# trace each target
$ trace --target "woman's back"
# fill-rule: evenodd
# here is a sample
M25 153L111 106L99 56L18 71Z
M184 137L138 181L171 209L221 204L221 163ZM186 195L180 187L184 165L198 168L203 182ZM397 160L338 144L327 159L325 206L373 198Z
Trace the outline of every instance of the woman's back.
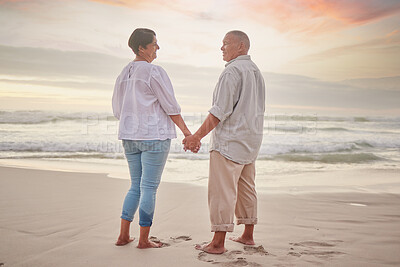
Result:
M117 79L114 90L113 99L113 111L115 116L120 120L118 138L128 140L162 140L176 138L176 132L174 124L168 115L173 115L180 114L180 107L175 98L173 88L170 80L166 72L160 67L149 63L145 61L132 61L123 70Z

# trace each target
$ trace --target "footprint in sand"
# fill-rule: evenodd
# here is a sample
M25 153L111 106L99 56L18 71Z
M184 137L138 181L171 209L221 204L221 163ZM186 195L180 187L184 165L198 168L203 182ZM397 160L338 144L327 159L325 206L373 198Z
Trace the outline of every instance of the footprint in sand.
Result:
M290 248L291 251L287 254L289 255L299 257L303 255L310 255L322 258L330 258L337 255L342 255L346 254L339 251L333 250L322 250L320 249L332 248L336 246L334 243L344 242L340 240L332 240L331 243L319 241L308 241L296 243L288 243L291 245L295 247L301 247L302 251L298 252L295 252L293 247Z
M302 255L300 253L294 252L292 251L288 253L288 255L293 256L299 257Z
M306 242L293 243L289 243L289 244L294 246L311 247L333 247L336 245L324 242L310 241L304 241Z
M243 254L243 251L237 250L233 250L225 253L227 258L230 259L234 259L239 255ZM237 258L240 259L242 258Z
M245 255L246 254L251 255L255 254L264 255L269 255L269 254L264 248L261 244L260 246L244 246Z
M173 242L178 243L185 241L190 241L193 239L189 236L187 236L183 235L183 236L174 237L170 237L170 238Z
M205 252L200 252L198 255L197 259L201 261L213 263L214 261L213 259L209 259L208 256L209 254Z
M318 257L324 258L328 258L332 257L336 255L342 255L346 254L338 251L312 251L306 250L302 252L300 252L300 254L305 255L312 255Z
M265 256L270 254L261 246L256 247L252 246L244 246L244 251L238 250L227 251L226 253L218 255L213 254L209 254L205 252L200 252L198 255L198 259L202 261L229 267L232 266L247 266L256 267L263 266L257 263L249 261L241 255L251 255L255 254Z
M151 241L155 243L161 243L161 248L170 246L170 245L169 243L163 242L159 239L156 237L152 236L148 239Z
M263 266L259 264L254 262L249 262L247 261L243 258L238 258L237 260L228 262L221 263L221 266L231 267L232 266L243 266L258 267Z
M179 243L185 241L189 241L193 239L189 236L184 236L184 235L182 236L174 237L170 237L170 241L171 240L175 243ZM171 244L166 242L161 241L159 238L152 236L148 239L151 241L157 243L161 243L161 247L166 247L171 246Z
M220 255L210 254L209 254L205 252L201 252L197 255L199 260L213 264L217 264L221 266L231 267L238 266L245 266L256 267L263 266L259 264L254 262L250 262L245 259L247 258L239 257L233 260L229 260L229 259L233 259L232 256L235 255L243 254L243 252L241 251L232 251Z

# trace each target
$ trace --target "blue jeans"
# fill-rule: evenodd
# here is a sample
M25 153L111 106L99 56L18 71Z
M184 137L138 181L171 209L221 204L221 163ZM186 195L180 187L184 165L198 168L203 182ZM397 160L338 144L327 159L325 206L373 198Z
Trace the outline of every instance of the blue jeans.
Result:
M171 139L165 140L122 140L123 145L129 168L131 179L131 186L125 198L121 218L129 221L133 220L134 215L139 207L139 225L143 227L151 226L154 213L156 196L156 192L160 183L161 177L168 155L170 149Z

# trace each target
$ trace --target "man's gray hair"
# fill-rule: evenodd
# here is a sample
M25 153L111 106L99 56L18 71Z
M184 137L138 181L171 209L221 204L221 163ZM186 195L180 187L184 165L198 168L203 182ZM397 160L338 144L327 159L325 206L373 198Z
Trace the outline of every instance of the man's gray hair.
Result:
M250 46L250 41L246 33L243 32L238 30L234 30L230 31L226 34L231 34L235 36L242 42L243 42L247 50L249 50Z

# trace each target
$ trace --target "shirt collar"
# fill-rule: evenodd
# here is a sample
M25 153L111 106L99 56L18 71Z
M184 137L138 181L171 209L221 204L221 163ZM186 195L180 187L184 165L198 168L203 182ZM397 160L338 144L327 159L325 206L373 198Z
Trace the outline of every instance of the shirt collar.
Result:
M225 64L225 68L226 67L233 62L237 60L251 60L250 55L241 55L231 60Z

